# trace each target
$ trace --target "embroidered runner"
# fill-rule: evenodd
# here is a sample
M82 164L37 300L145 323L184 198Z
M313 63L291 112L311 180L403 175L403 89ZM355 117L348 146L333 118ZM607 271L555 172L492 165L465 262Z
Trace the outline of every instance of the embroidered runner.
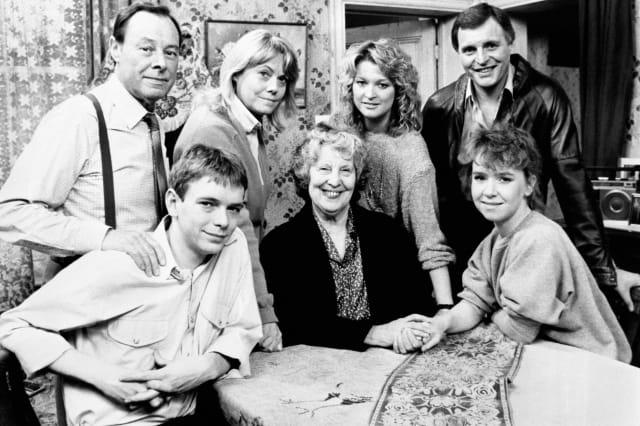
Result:
M509 382L519 366L522 346L503 335L494 324L479 326L468 332L447 336L447 340L423 354L419 353L413 355L396 368L386 381L371 418L370 425L441 425L446 426L479 425L512 425L507 391Z

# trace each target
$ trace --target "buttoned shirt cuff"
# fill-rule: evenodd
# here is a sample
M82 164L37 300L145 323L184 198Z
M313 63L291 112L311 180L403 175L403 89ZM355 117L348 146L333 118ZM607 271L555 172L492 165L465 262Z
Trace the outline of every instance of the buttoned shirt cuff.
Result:
M230 366L229 370L238 369L240 365L240 361L238 359L230 357L226 355L219 352L214 352L217 354L228 362Z
M250 329L235 328L237 329L226 328L223 332L213 343L207 352L216 352L221 355L226 357L235 359L240 362L238 369L242 376L250 376L249 356L253 348L262 336L261 327L255 327Z
M278 320L274 310L273 306L260 306L259 311L262 323L263 324L278 322Z
M98 222L93 222L86 225L86 229L82 229L79 234L81 237L78 243L79 250L76 250L80 253L86 253L95 250L102 250L103 243L108 231L113 228Z
M58 334L32 328L25 328L16 332L1 341L3 346L14 353L28 376L33 376L41 370L47 367L61 356L68 350L73 348L63 337Z
M592 272L599 286L604 287L617 287L617 276L615 268L605 267L596 267L592 268Z
M538 334L540 329L540 325L533 321L522 318L514 318L508 314L506 310L500 309L492 314L492 320L505 335L515 341L526 344L534 341Z

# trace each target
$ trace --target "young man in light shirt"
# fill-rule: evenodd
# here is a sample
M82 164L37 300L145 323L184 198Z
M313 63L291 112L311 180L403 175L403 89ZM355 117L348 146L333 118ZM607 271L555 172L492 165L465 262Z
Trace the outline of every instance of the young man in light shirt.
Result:
M77 260L19 306L0 317L0 344L15 353L29 375L47 368L64 376L64 400L68 425L93 424L162 424L178 417L180 424L187 424L195 409L196 388L206 382L218 378L237 367L242 375L249 373L248 355L261 336L261 323L254 291L249 253L243 233L236 228L237 217L243 207L247 181L244 169L236 158L217 149L196 145L183 156L171 172L166 204L169 214L156 229L154 236L167 254L167 261L157 276L149 276L139 269L131 257L120 251L94 251Z

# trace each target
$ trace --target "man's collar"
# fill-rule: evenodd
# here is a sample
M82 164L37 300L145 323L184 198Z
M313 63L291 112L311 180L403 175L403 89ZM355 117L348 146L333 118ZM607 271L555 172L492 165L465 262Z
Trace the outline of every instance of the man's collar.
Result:
M255 129L260 127L261 125L260 121L252 114L240 100L237 96L232 96L229 107L231 114L235 117L237 121L241 126L245 133L252 133Z
M109 115L108 126L113 129L130 130L136 126L148 112L140 102L131 95L114 73L104 84L104 90L111 101L112 101L111 108L104 112Z
M168 230L172 220L172 216L166 215L160 222L153 233L153 236L160 246L165 254L165 265L160 267L160 272L159 276L167 280L176 279L180 281L180 277L185 278L189 276L197 277L205 268L210 262L215 260L215 257L212 257L207 261L195 268L192 272L178 266L168 240ZM223 246L228 247L236 242L238 238L238 232L243 232L237 227Z
M514 65L510 63L508 69L507 80L504 87L503 94L506 89L513 97L514 72ZM471 99L474 103L478 103L472 85L474 80L470 77L468 77L467 82L465 94L465 100Z
M165 265L160 267L160 277L164 278L168 280L172 278L172 272L175 268L179 269L168 241L168 229L171 222L171 216L165 216L160 222L153 233L153 237L160 246L165 255Z

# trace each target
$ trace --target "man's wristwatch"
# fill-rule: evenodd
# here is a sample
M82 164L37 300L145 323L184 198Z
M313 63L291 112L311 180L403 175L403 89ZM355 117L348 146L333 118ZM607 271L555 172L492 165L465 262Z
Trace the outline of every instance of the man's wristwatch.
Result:
M446 309L450 309L455 305L451 304L437 304L437 309L439 310Z

